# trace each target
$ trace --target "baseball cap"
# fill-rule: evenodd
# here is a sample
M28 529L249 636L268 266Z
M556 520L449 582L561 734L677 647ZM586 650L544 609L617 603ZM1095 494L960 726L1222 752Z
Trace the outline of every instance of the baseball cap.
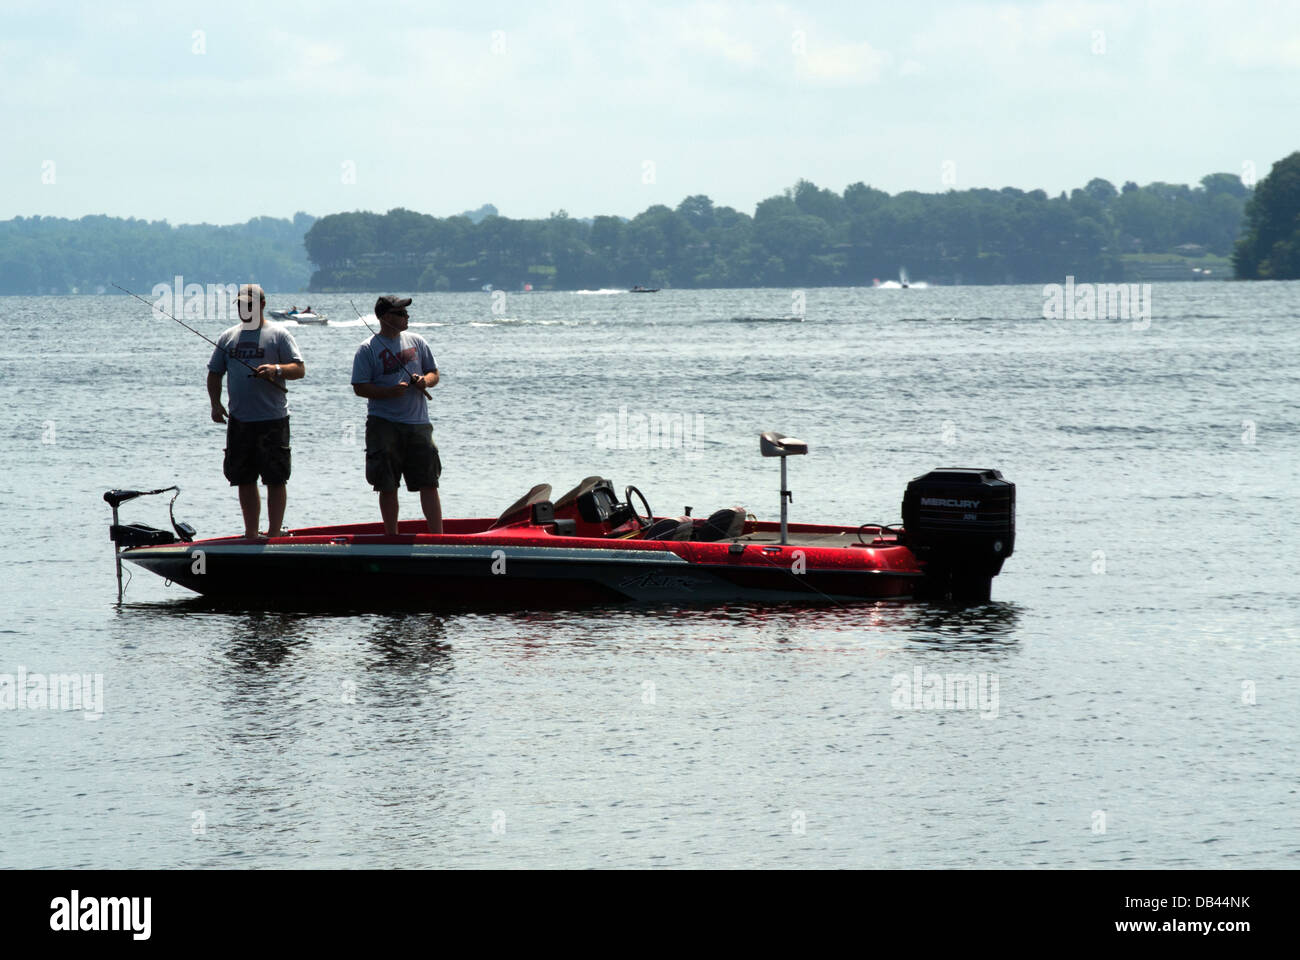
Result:
M391 311L399 311L403 310L412 303L412 298L402 298L392 295L383 295L378 298L375 305L375 314L377 318L381 318L387 313Z

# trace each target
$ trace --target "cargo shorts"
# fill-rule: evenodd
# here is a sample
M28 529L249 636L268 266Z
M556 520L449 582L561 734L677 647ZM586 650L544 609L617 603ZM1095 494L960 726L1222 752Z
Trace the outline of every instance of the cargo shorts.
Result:
M291 460L289 418L263 421L241 421L229 416L223 470L225 476L232 486L256 484L259 474L266 486L279 486L287 483L291 472Z
M432 436L432 424L405 424L370 415L366 422L366 479L377 492L396 491L403 476L409 492L438 487L441 470L440 455Z

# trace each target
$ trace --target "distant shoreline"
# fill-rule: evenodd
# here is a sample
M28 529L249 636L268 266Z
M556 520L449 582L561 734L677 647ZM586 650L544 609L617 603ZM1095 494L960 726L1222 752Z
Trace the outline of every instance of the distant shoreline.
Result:
M662 294L734 291L790 291L798 289L819 290L874 290L884 295L915 296L924 294L926 290L987 289L1002 287L1028 287L1040 289L1046 284L1060 283L1064 278L1039 282L946 284L926 281L923 286L912 288L877 288L870 284L849 285L839 284L795 288L787 286L699 287L661 290ZM1300 282L1289 280L1241 280L1229 275L1191 279L1161 278L1140 281L1155 284L1197 284L1244 283L1255 284ZM128 296L113 291L101 293L0 293L0 298L32 298L83 299L120 298ZM491 294L480 291L420 291L415 294L421 298L438 297L480 297L487 301ZM350 290L310 291L314 297L377 296L384 292L376 289ZM526 296L554 294L568 295L601 292L596 290L579 289L571 290L550 289L527 291L500 291L508 294ZM287 291L268 289L266 294L271 298L301 297L305 291ZM1079 282L1106 282L1089 278L1079 278Z
M838 193L805 180L757 204L751 213L716 204L702 193L683 198L675 208L656 203L635 216L570 217L563 209L544 219L510 219L491 207L443 218L398 207L382 213L358 211L316 217L300 212L290 220L261 217L230 226L188 225L94 216L73 220L37 217L0 221L0 294L70 293L96 289L111 280L135 290L160 276L204 283L260 282L266 289L312 294L382 289L414 293L491 290L677 289L816 288L894 281L904 275L934 285L980 286L1059 281L1068 275L1105 283L1216 277L1229 272L1252 188L1234 173L1211 173L1192 185L1163 183L1115 185L1099 177L1066 194L1014 188L887 193L857 181Z

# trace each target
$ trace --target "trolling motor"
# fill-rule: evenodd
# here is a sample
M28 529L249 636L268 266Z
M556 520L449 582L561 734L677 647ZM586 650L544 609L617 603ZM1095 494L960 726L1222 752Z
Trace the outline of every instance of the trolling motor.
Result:
M177 521L174 515L174 503L181 493L178 485L147 491L123 490L111 490L104 493L103 498L112 508L112 523L110 527L110 537L113 541L118 589L118 605L122 602L123 590L120 551L132 547L162 545L180 542L191 542L196 534L195 529L187 523ZM141 524L120 524L118 511L121 504L139 497L165 493L175 491L169 505L169 517L175 533Z
M774 431L767 431L760 434L760 454L765 457L781 457L780 512L780 544L787 545L787 504L792 502L792 493L787 487L786 458L791 455L807 455L808 447L806 442L783 435Z

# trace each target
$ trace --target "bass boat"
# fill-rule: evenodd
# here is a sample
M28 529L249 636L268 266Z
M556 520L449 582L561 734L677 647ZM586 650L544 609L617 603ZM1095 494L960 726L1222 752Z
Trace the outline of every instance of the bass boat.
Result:
M592 475L554 501L548 484L538 484L496 518L446 519L443 534L428 534L424 519L403 521L392 536L377 522L298 528L263 539L236 537L196 539L194 529L172 517L173 531L119 522L119 506L140 496L176 490L111 490L104 495L114 514L111 528L121 601L121 565L124 560L205 596L251 606L318 604L369 608L402 605L423 609L555 607L630 601L652 601L689 604L851 602L897 599L987 601L992 581L1014 549L1016 487L993 469L947 468L931 471L908 482L902 503L903 524L820 525L788 522L787 457L807 454L807 443L773 431L760 435L760 453L781 459L781 521L759 521L738 505L703 516L656 516L636 486L626 486L621 500L610 480Z

